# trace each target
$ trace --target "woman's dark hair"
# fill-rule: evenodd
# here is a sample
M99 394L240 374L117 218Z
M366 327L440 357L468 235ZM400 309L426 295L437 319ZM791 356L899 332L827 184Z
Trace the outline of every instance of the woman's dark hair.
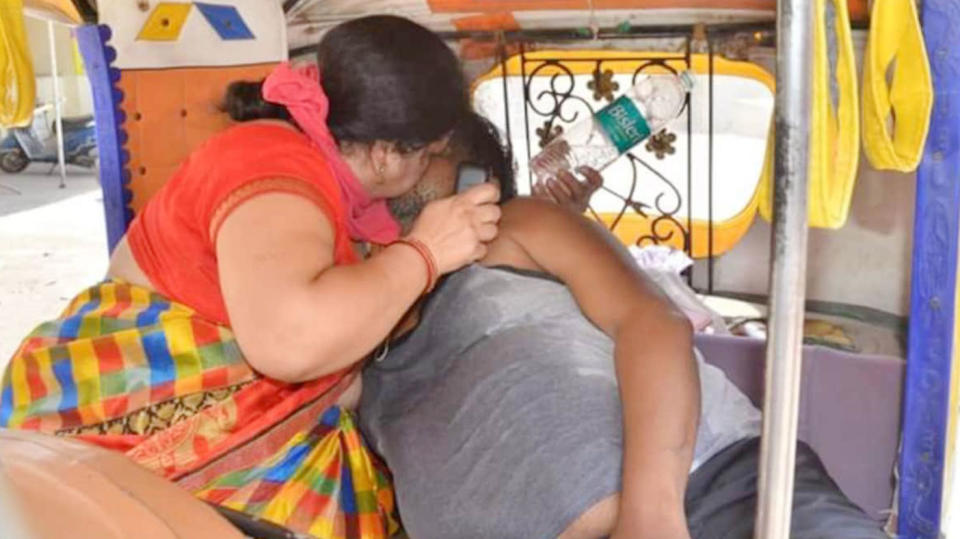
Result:
M335 138L341 142L371 142L378 140L396 142L401 150L416 149L441 138L452 130L467 109L466 85L458 62L452 51L436 34L406 19L392 16L370 16L342 23L329 31L316 47L323 88L331 103L327 123ZM234 82L228 88L223 108L237 121L269 118L290 120L286 108L262 101L261 82Z
M259 119L276 119L291 120L289 113L284 106L265 101L262 97L262 88L263 80L257 82L247 81L234 81L228 85L224 101L220 108L225 112L235 121L241 122Z
M501 204L516 196L515 170L511 149L503 143L498 129L492 123L482 116L476 113L469 113L458 126L451 141L452 150L466 160L487 167L500 183L501 197Z

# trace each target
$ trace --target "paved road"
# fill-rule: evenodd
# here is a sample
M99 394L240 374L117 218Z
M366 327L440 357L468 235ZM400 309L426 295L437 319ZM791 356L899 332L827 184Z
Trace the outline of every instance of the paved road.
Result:
M48 175L49 166L33 166L23 173L15 175L0 173L0 370L5 365L23 337L40 321L58 314L73 296L83 288L102 279L107 267L107 252L101 193L96 178L89 170L68 168L67 188L59 189L59 175Z

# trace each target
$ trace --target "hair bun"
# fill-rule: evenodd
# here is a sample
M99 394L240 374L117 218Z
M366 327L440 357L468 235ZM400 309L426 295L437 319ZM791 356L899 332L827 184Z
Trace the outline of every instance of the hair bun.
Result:
M283 106L265 101L262 96L263 79L259 81L237 81L230 83L227 88L222 108L234 121L240 122L261 119L278 119L289 120L289 113Z

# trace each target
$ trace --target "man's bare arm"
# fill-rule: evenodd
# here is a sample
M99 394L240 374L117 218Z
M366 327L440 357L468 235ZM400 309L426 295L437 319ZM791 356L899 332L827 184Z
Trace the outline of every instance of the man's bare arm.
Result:
M551 203L532 199L517 199L504 207L500 236L490 249L484 265L504 265L545 271L561 279L571 290L585 315L615 341L615 361L623 408L624 428L623 484L616 535L624 537L687 537L683 498L692 457L700 408L698 375L692 351L692 330L686 318L643 274L618 242L594 224Z

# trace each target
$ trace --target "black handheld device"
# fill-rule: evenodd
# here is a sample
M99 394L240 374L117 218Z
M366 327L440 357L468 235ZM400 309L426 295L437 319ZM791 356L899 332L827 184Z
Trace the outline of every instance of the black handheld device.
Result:
M456 192L461 193L474 186L486 182L490 179L487 168L475 163L466 162L462 162L458 168Z

